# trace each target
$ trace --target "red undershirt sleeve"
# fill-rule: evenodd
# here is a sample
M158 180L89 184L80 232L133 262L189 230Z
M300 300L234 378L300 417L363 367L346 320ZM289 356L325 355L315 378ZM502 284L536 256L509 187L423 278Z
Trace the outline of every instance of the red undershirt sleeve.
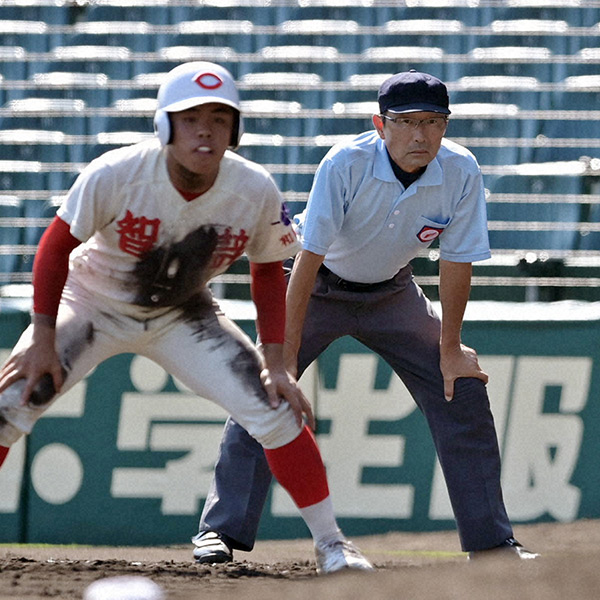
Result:
M261 343L275 343L282 344L284 340L285 326L285 306L286 284L282 261L267 263L256 263L250 262L251 286L251 294L257 310L257 329Z
M42 236L38 247L33 266L33 313L56 317L61 296L67 278L69 265L69 256L72 250L82 243L71 234L69 225L64 221L56 216Z

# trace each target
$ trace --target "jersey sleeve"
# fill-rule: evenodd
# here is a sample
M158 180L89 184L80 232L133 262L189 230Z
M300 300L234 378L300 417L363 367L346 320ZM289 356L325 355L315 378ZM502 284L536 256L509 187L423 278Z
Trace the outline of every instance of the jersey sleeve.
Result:
M487 216L484 183L478 168L476 170L467 174L462 195L456 206L455 211L450 222L440 237L440 257L451 262L473 262L487 259L491 257L487 224Z
M258 213L256 226L250 241L246 248L246 253L250 261L256 263L265 263L281 261L293 256L299 251L301 247L294 230L288 209L274 181L268 176L262 191L258 192L260 200L257 204Z
M57 211L57 215L70 226L71 234L82 242L86 241L98 230L102 228L113 220L116 215L113 205L118 198L115 188L113 173L110 166L97 159L89 164L79 176L69 191L66 200Z
M325 158L317 170L306 208L301 217L300 228L303 248L319 255L326 255L329 248L336 238L343 224L345 197L348 187L334 161Z

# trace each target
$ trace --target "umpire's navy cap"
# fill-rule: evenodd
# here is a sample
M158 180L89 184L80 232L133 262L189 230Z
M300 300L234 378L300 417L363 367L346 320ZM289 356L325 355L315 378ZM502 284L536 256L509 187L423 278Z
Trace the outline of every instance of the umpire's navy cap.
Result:
M424 111L450 115L448 91L445 84L437 78L429 74L410 70L412 71L398 73L384 81L379 90L378 97L379 106L381 114L388 111L394 113L404 113Z

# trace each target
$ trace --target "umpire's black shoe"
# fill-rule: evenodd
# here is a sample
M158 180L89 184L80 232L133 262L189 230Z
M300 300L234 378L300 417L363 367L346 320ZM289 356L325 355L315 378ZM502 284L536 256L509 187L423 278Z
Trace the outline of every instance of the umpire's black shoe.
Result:
M511 537L498 546L485 550L469 552L468 560L476 560L502 558L524 560L536 559L540 557L540 555L526 549L515 539Z
M195 547L193 551L194 558L197 563L224 563L233 561L233 554L232 550L225 540L223 536L217 532L213 531L202 531L192 538L192 542Z

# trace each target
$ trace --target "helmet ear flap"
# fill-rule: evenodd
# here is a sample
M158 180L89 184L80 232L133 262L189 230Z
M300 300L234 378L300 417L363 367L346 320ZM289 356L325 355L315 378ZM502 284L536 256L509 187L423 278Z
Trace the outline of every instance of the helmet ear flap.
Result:
M154 119L154 131L160 142L164 146L170 143L171 139L171 126L169 116L167 112L160 109L158 109L155 114Z

